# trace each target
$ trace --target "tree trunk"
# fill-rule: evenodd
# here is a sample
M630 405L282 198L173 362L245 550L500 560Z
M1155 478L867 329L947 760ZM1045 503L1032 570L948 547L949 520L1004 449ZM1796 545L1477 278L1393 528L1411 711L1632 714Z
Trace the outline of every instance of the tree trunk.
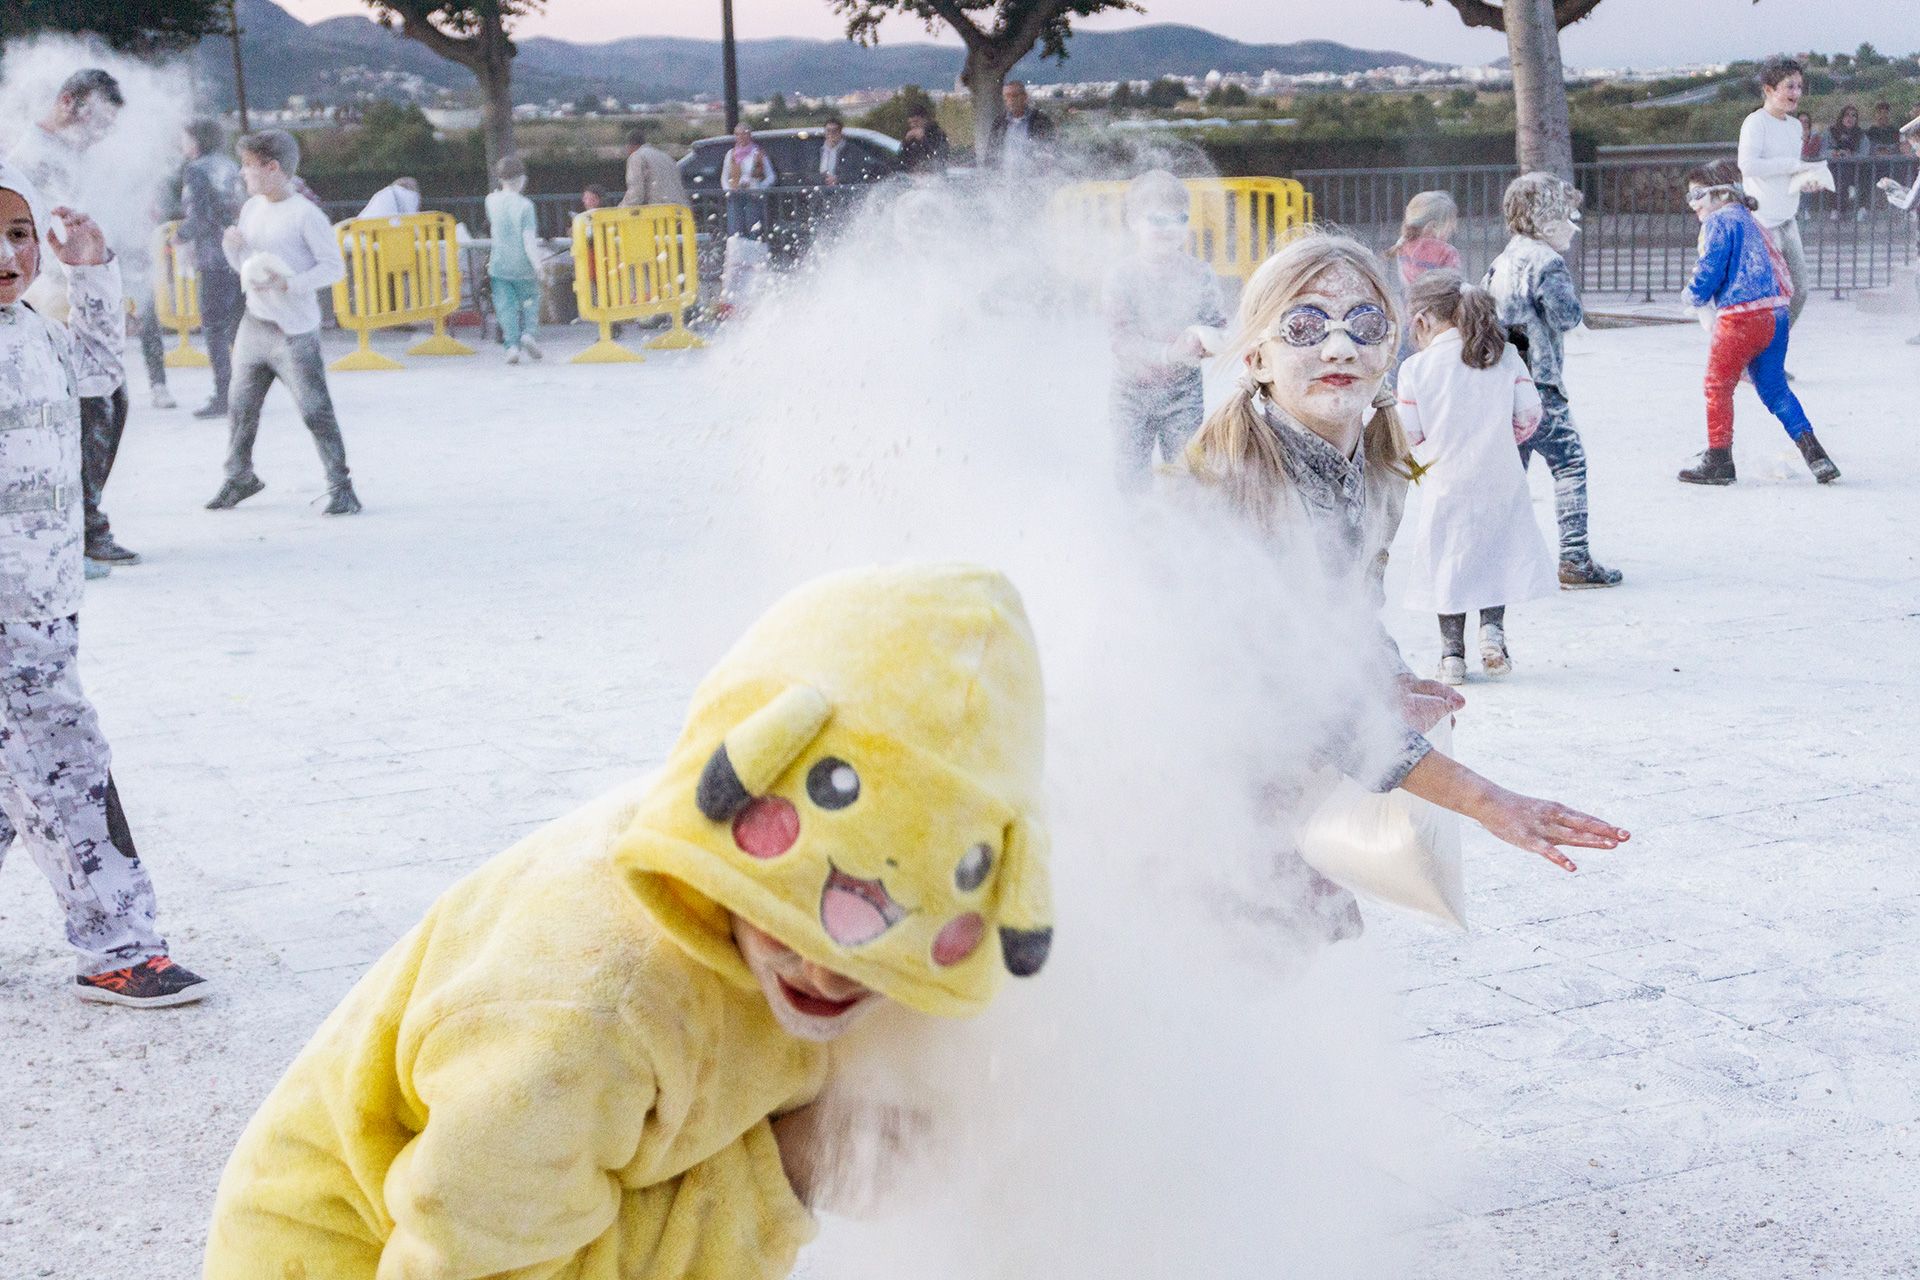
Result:
M484 99L484 123L483 130L490 188L500 159L514 152L513 121L513 104L511 86L511 61L502 57L476 72Z
M1003 111L1002 92L1009 68L970 51L964 64L963 77L969 91L973 120L975 165L981 168L998 167L999 157L989 153L992 127Z
M1507 0L1503 10L1514 82L1518 161L1522 171L1549 171L1571 182L1574 176L1569 109L1553 0Z

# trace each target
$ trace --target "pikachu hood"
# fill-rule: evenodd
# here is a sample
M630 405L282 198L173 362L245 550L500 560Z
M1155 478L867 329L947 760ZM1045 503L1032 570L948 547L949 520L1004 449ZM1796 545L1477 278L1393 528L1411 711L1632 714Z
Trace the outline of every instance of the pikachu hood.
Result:
M1043 965L1052 937L1045 834L1039 814L1044 735L1042 682L1035 644L1018 593L1001 574L963 564L854 570L810 582L772 606L699 685L683 732L617 851L647 908L680 944L710 966L746 984L753 981L729 935L728 911L744 917L804 956L922 1012L963 1016L986 1006L1006 972L1027 977Z

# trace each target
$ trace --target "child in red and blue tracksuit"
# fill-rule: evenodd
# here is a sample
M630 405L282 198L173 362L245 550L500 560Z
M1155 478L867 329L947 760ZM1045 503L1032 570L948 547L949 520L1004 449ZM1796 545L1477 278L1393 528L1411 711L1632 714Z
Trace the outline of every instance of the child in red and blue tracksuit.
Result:
M1721 485L1733 483L1736 476L1731 450L1734 415L1732 394L1743 372L1749 375L1764 404L1786 429L1820 483L1832 482L1840 473L1815 437L1806 413L1787 382L1784 366L1790 331L1791 278L1780 252L1752 212L1757 203L1741 189L1737 168L1723 160L1690 173L1687 200L1702 222L1698 263L1685 295L1690 306L1714 310L1705 387L1709 447L1692 465L1679 471L1677 479L1690 484Z

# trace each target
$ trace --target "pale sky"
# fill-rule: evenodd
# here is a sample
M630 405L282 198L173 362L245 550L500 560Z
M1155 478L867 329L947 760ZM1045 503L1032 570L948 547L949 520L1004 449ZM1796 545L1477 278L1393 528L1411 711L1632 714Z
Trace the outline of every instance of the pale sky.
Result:
M1563 55L1569 66L1659 66L1685 62L1725 61L1785 50L1849 51L1868 41L1884 53L1920 52L1920 14L1913 0L1606 0L1593 16L1563 32ZM1144 0L1145 13L1124 13L1087 21L1084 29L1110 29L1152 22L1183 22L1248 42L1269 43L1321 38L1369 48L1387 48L1441 61L1482 64L1504 54L1504 38L1497 32L1466 29L1445 0L1428 9L1412 0ZM548 12L527 22L522 31L588 43L633 35L670 35L718 38L720 0L549 0ZM736 34L741 38L784 36L837 38L843 31L826 0L734 0ZM301 20L369 12L361 0L277 0ZM924 27L896 18L881 30L883 42L927 41Z

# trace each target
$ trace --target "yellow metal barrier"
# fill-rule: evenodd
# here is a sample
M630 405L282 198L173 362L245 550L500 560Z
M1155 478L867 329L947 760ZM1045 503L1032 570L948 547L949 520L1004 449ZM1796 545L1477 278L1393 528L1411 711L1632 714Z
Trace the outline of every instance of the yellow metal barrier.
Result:
M196 368L210 366L210 356L191 345L191 332L201 324L198 277L195 263L178 253L176 238L179 222L164 223L155 231L151 254L152 286L157 318L162 325L179 333L179 344L164 356L164 365L171 368Z
M407 355L434 356L473 355L473 349L447 335L444 321L460 306L461 276L454 218L446 213L428 212L402 216L354 219L335 226L347 266L346 276L334 285L333 300L337 323L358 333L358 349L329 366L334 371L401 369L403 364L371 350L370 335L374 329L431 321L434 333L408 349Z
M1184 184L1189 192L1189 250L1219 274L1244 280L1287 239L1291 230L1309 224L1314 216L1311 196L1298 181L1283 178L1255 177L1220 179L1187 179ZM1127 182L1097 182L1065 187L1051 200L1054 214L1097 225L1118 227L1123 221Z
M678 204L594 209L576 218L572 228L576 299L581 316L600 325L601 339L573 358L574 363L635 362L644 357L612 340L612 324L663 315L672 319L670 331L645 344L651 349L685 349L705 344L685 327L686 312L697 302L699 280L695 226L690 208Z

